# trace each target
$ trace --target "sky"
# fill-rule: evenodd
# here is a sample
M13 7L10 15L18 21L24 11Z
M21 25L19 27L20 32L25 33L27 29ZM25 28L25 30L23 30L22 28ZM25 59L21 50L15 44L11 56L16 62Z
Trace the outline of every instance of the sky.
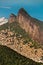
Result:
M3 17L4 17L8 18L11 13L15 13L13 14L17 15L20 8L24 8L27 12L29 14L33 17L38 19L42 21L43 21L43 0L0 0L0 18Z

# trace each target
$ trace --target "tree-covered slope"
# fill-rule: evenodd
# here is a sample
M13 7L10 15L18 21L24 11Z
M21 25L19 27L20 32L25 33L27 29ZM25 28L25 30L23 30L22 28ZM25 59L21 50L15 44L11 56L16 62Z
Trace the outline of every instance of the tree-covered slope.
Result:
M0 46L0 65L43 65L43 64L32 61L32 60L25 57L21 55L9 48L5 46Z

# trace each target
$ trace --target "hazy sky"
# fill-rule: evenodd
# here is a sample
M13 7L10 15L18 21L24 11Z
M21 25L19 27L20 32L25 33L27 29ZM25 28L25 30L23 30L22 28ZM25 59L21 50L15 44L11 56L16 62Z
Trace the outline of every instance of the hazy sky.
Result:
M43 0L0 0L0 17L7 17L8 18L11 12L12 13L17 14L19 9L22 8L24 8L28 13L29 14L33 17L43 21Z

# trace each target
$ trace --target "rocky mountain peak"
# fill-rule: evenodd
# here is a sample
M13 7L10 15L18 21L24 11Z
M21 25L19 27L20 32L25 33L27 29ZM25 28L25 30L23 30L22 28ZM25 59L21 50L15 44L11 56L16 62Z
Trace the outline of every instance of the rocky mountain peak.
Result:
M11 12L10 17L16 17L16 15L12 13Z
M19 14L21 14L25 16L26 18L26 16L30 16L26 11L24 8L23 8L19 9L18 15Z
M26 12L24 8L21 8L18 13L18 22L19 22L21 27L27 32L29 33L30 37L34 40L39 43L42 43L43 45L43 23L40 21L32 17ZM42 30L41 31L41 29L42 29Z
M11 12L9 19L9 21L10 23L15 22L16 18L16 15L12 13Z

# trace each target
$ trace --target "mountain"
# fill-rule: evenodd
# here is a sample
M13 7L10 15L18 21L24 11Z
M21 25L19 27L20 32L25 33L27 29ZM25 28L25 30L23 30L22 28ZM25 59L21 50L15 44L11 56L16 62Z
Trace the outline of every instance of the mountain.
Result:
M16 14L15 16L12 12L11 14L8 21L11 23L12 22L16 21Z
M43 63L43 42L42 44L43 40L43 22L38 20L34 18L29 15L28 14L24 9L25 8L21 8L19 11L17 17L15 14L11 14L8 20L8 22L0 26L0 45L4 45L11 48L12 49L21 55L22 55L35 61L36 62L37 62L41 63L39 62ZM42 25L41 26L41 24L42 24ZM37 34L36 35L36 33L37 33ZM40 54L39 55L39 53L40 53ZM34 64L33 63L33 65L34 65Z
M28 14L24 9L25 8L21 8L18 13L18 21L23 29L25 29L25 31L29 33L30 37L34 40L42 44L43 44L43 22L38 20L34 18L29 15Z

